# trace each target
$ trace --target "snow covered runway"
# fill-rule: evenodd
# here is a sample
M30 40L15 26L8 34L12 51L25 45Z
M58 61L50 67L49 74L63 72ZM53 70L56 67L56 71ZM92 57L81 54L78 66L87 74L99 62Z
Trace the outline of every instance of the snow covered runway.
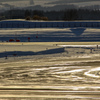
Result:
M17 28L13 29L14 28L10 29L9 28L7 29L8 28L2 29L0 31L0 41L2 42L6 42L10 40L11 39L15 40L13 41L20 40L22 42L29 42L27 41L34 42L81 42L100 41L100 29L98 28L87 28L77 27L75 28L29 28L17 29L19 28L15 29Z
M8 51L24 51L22 52L27 51L39 52L36 54L25 55L15 56L8 56L8 58L2 57L0 59L0 98L7 98L8 94L10 99L13 98L17 99L18 94L20 94L19 97L24 99L29 98L30 100L32 99L36 99L36 100L41 98L44 100L47 98L56 100L63 99L61 100L70 99L84 99L100 99L98 95L99 93L100 95L100 84L99 86L100 80L99 81L100 76L100 72L99 74L100 69L100 45L99 42L89 43L86 45L86 43L78 43L72 42L69 43L65 42L65 43L61 42L37 43L26 43L28 42L22 43L8 43L4 42L6 43L0 43L0 48L2 48L0 51L1 52L6 49L5 53ZM64 50L66 51L53 52L54 49L58 50L62 50L58 48L60 48L64 46L70 44L70 47L64 47L65 49ZM93 48L93 52L91 54L90 50L91 46ZM99 46L97 49L96 45L98 45ZM75 45L73 47L73 44L77 44ZM91 91L95 91L96 92L91 92Z
M8 100L12 99L41 100L51 99L54 100L64 100L69 99L67 100L81 99L85 100L90 99L100 99L100 79L100 41L100 29L98 28L88 28L77 27L73 28L46 28L14 29L9 29L5 28L0 30L0 85L0 99L8 99ZM13 42L9 42L10 38L11 39L15 40ZM15 42L16 40L20 40L20 42ZM78 42L81 41L83 42Z

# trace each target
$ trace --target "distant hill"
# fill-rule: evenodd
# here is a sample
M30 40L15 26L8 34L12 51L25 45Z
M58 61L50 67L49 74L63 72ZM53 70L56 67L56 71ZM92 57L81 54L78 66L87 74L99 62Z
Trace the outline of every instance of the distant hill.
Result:
M5 9L1 9L0 7L0 12L7 10L14 9L23 9L27 10L25 9L30 10L38 10L49 11L53 10L57 11L67 9L76 9L80 8L85 9L99 9L100 11L100 5L98 4L90 5L80 6L73 4L62 4L51 6L47 6L35 5L31 5L24 7L16 7L11 5L5 4L0 3L0 5L5 7Z
M39 5L35 5L37 6L30 6L22 8L25 9L38 10L42 10L46 11L55 10L57 11L67 9L77 9L78 7L74 5L57 5L49 7L43 7Z
M66 4L64 5L58 5L45 7L38 5L32 6L24 7L21 9L26 9L30 10L28 9L35 10L40 10L49 11L53 10L57 11L67 9L79 9L77 8L86 9L91 9L91 10L95 9L100 10L100 5L92 5L84 6L80 6L80 7L72 4L68 5L70 4Z

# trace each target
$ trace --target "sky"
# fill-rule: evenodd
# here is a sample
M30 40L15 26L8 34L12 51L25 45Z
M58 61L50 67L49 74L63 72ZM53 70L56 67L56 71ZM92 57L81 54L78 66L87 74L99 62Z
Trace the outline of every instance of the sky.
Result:
M7 4L17 6L29 6L30 4L30 0L0 0L0 4ZM38 5L45 6L46 5L50 2L57 1L55 0L32 0L34 1L34 5ZM53 4L48 4L50 5L51 5Z
M100 0L58 0L51 3L55 4L53 3L57 4L64 3L81 3L84 2L82 3L86 2L99 1L100 1Z
M71 3L79 3L77 4L84 3L88 3L89 1L89 3L93 2L100 1L100 0L33 0L35 5L38 5L36 4L41 5L45 5L49 4L50 5L59 4L63 4L68 3L66 4ZM23 5L27 3L28 5L30 1L31 0L0 0L1 3L9 3L14 4L18 2L22 3ZM16 6L17 6L17 5L16 4Z
M55 1L47 3L51 5L53 4L54 6L54 4L58 5L63 4L73 4L79 6L83 6L94 5L98 5L99 4L100 6L100 0L57 0Z
M34 2L33 6L34 5L48 6L60 5L63 4L74 4L78 6L83 6L87 5L85 6L90 5L96 5L100 4L100 0L33 0ZM30 2L30 0L0 0L0 7L4 7L2 8L7 7L8 7L9 9L10 5L12 6L13 5L16 7L25 7L31 5Z
M50 2L58 4L59 3L65 3L63 2L68 3L74 3L87 2L96 1L100 1L100 0L34 0L32 1L41 3L42 2L43 3ZM23 2L26 1L31 1L29 0L0 0L0 2L10 2L23 1Z

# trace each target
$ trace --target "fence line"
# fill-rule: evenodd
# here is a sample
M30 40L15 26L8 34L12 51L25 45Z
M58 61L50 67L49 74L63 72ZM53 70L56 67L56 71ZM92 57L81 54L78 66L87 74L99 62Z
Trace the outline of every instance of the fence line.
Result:
M95 21L93 22L92 22L88 21L90 22L85 21L81 22L83 21L80 22L76 21L75 23L74 21L72 22L73 21L69 22L64 21L66 22L53 22L55 21L51 22L33 22L29 21L31 22L27 21L1 21L0 24L0 28L63 28L78 27L88 27L92 28L92 27L96 28L100 27L100 22L96 22Z

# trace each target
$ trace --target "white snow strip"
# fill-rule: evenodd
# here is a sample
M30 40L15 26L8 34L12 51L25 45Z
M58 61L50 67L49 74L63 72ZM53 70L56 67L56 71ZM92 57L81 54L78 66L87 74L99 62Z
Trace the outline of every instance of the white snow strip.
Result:
M55 69L59 67L50 67L48 68L38 68L37 69L35 68L30 70L44 70Z
M86 88L91 89L100 89L100 87L98 86L42 86L42 88L45 87L43 88L47 88L60 89L70 89L77 90L88 89ZM79 91L82 92L86 92L84 91ZM91 91L92 92L96 92L96 91ZM87 92L91 92L90 91L87 91ZM97 93L98 92L99 92L98 90ZM67 92L67 91L66 90L66 92ZM77 91L76 90L76 92L77 92Z
M84 75L91 76L89 77L99 78L100 76L99 75L91 74L89 73L95 71L100 71L100 67L92 69L89 71L84 73Z
M56 74L65 73L71 73L74 72L72 73L78 72L80 72L86 69L77 69L77 70L65 71L59 72L55 72Z
M57 46L66 47L97 47L97 45L59 45ZM99 44L98 46L100 46Z

